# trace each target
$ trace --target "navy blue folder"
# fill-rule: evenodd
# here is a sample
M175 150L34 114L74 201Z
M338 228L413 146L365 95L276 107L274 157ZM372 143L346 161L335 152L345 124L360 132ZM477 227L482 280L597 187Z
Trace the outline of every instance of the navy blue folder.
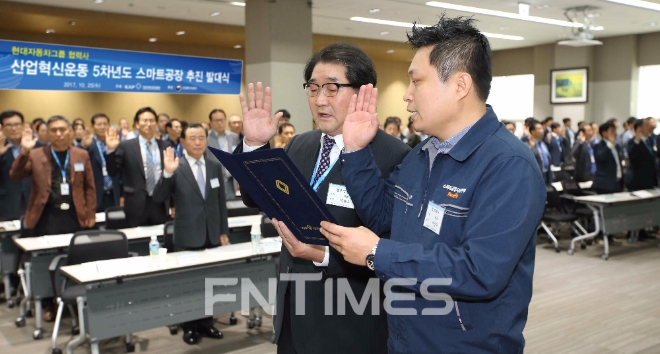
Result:
M209 149L238 182L242 192L247 193L269 218L274 218L285 223L291 232L302 242L309 244L328 246L328 241L320 232L320 221L327 221L337 223L325 204L318 196L283 149L275 149L259 150L247 153L233 154L209 147Z

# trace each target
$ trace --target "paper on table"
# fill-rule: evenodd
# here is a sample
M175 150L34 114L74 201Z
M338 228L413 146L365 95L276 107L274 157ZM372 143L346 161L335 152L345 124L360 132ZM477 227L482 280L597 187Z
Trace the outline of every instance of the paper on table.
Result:
M148 268L148 263L144 257L128 257L130 258L125 258L118 261L117 259L111 260L100 261L94 262L96 266L98 273L105 276L115 276L128 275L140 270Z
M277 237L270 237L261 240L262 249L264 253L267 253L280 252L282 248L282 243L281 238Z
M163 230L163 225L157 225L153 226L141 226L137 227L137 230L143 233L149 233L151 234L160 232L162 233L164 229Z
M638 197L641 198L647 198L656 196L652 193L648 191L644 190L640 190L632 192L633 195Z
M46 243L53 247L68 247L73 236L73 234L64 234L60 235L50 235L41 237L46 241Z

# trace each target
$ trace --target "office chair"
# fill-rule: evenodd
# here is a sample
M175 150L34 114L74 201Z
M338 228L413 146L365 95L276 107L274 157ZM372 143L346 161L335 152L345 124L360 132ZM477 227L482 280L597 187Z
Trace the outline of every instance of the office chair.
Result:
M588 233L577 220L581 217L573 213L569 212L563 203L561 197L554 187L549 185L546 186L547 198L547 204L541 222L541 226L546 232L554 245L556 253L560 252L557 238L546 223L553 223L558 224L555 228L555 232L559 231L563 226L570 224L573 231L578 235L583 235ZM582 244L582 248L586 247L586 245Z
M16 303L12 297L12 287L11 276L17 273L20 255L20 251L14 242L14 239L20 238L20 227L19 232L14 234L8 234L1 238L0 243L0 268L3 280L6 304L7 308L13 308L18 300L18 290L20 287L17 288L16 294L17 298ZM21 226L23 218L21 215L21 217L19 221Z
M105 213L106 215L105 230L116 230L128 228L129 226L126 220L126 215L123 207L119 206L114 206L106 209Z
M80 336L68 342L67 349L69 353L86 339L86 331L84 313L86 290L85 285L75 284L59 275L60 262L65 261L65 265L75 265L89 262L129 257L128 242L124 233L116 230L83 230L75 233L70 242L67 254L58 256L53 259L49 267L52 282L56 285L57 305L57 311L52 338L52 354L62 354L61 350L57 348L57 340L62 314L63 307L67 306L72 316L73 324L72 334ZM126 337L126 352L134 352L134 345L130 343L130 333ZM77 309L77 319L73 310L75 305Z

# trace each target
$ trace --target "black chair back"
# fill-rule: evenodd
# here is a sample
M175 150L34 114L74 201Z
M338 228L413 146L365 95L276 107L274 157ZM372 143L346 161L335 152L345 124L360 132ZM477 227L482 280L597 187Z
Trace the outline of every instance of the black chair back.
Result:
M116 230L83 230L75 233L70 242L66 265L74 265L88 262L129 257L128 242L124 233Z
M562 213L567 213L565 206L563 203L559 193L551 184L546 186L547 197L546 202L547 200L547 208L556 210Z
M117 230L122 229L130 227L129 226L126 219L126 215L123 207L119 206L114 206L106 209L105 213L106 217L105 228L108 230Z
M169 252L174 252L174 221L167 221L164 225L164 246L168 251Z

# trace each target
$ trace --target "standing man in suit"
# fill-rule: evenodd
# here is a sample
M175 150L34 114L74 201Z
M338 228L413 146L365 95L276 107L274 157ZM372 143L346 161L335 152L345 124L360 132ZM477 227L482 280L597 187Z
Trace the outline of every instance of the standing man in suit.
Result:
M242 118L238 115L233 115L228 118L228 122L229 130L233 132L238 135L239 139L240 141L241 139L241 142L244 137L243 132L243 122Z
M236 133L225 129L226 123L226 113L221 109L213 109L209 115L211 130L208 137L208 146L213 147L228 152L232 152L239 145L241 141ZM236 196L236 187L233 178L229 172L229 171L223 168L223 172L225 188L225 194L228 199L234 199Z
M566 137L565 130L564 126L556 122L551 125L552 135L556 141L559 151L559 164L552 163L556 165L556 166L572 164L571 151L569 139ZM551 156L553 153L551 150ZM553 155L553 161L555 158Z
M151 107L144 107L137 111L134 118L134 123L138 128L139 134L137 139L126 140L120 143L120 139L115 130L110 130L106 139L107 149L106 153L107 169L110 176L114 178L122 175L123 181L124 207L126 211L127 224L132 227L163 224L168 220L169 202L156 202L153 197L154 190L162 175L163 167L163 158L162 153L168 145L165 141L155 139L156 121L157 114Z
M223 167L211 153L207 151L207 133L201 124L194 123L187 126L182 133L181 141L185 148L185 152L182 158L176 157L172 147L168 147L163 153L164 163L163 178L161 178L154 192L154 201L158 203L164 203L172 197L177 208L174 221L174 244L177 250L197 250L215 247L228 244L228 223L226 203L223 182ZM200 333L211 338L219 339L223 337L222 333L213 327L213 316L204 319L181 324L184 331L183 338L184 342L191 345L198 343Z
M563 159L563 155L562 138L560 135L562 131L561 125L557 123L552 123L549 128L549 132L545 135L545 142L548 148L550 155L551 165L558 167L561 166Z
M107 208L119 205L119 201L121 194L121 188L118 177L114 179L108 174L107 162L105 154L107 150L106 139L110 126L110 121L106 114L102 113L98 113L92 116L91 121L92 127L86 130L82 143L82 147L87 149L91 161L97 196L97 212L104 212Z
M545 184L551 184L553 180L552 172L550 166L550 157L549 149L544 140L545 130L543 124L536 120L534 120L529 122L529 136L528 143L542 172Z
M0 135L0 221L18 220L26 211L30 194L32 181L31 176L18 181L15 181L10 178L10 172L13 162L18 158L21 151L21 144L22 134L24 127L24 117L20 112L12 110L8 110L0 113L0 122L1 126ZM35 147L40 147L44 145L38 141Z
M574 145L576 133L572 130L571 126L572 122L570 118L564 118L563 121L566 139L568 139L570 148L572 149Z
M648 138L651 132L651 126L648 120L644 119L638 119L634 124L635 137L628 141L628 147L629 165L625 175L625 184L628 190L633 191L653 188L658 185L657 173L654 162L655 158L652 145Z
M349 305L345 315L324 315L325 277L337 289L337 277L346 278L356 298L361 299L367 289L373 290L374 282L368 287L369 279L375 275L365 268L351 265L335 250L328 247L312 246L287 237L279 230L284 239L280 262L280 280L277 291L277 304L274 322L278 354L341 354L387 353L387 329L385 312L381 306L379 314L371 313L372 298L366 305L366 312L358 316ZM340 193L344 184L339 159L343 146L343 126L351 100L361 85L376 84L376 73L371 60L361 49L351 43L336 43L323 48L309 60L304 71L304 86L313 118L320 128L296 136L287 144L286 151L340 225L357 227L364 225L351 204L334 202L328 199L329 194ZM269 142L276 133L281 112L271 118L271 96L269 87L264 93L260 82L255 86L249 83L247 100L241 95L245 139L235 152L247 152L259 148L269 148ZM379 172L387 177L411 149L399 140L379 130L370 144ZM318 280L301 283L282 281L281 274L292 273L318 276ZM304 286L305 298L300 300L296 295L300 286ZM334 290L333 298L325 301L344 301ZM297 312L296 307L305 304L305 316ZM255 204L244 194L245 205ZM277 221L273 220L274 227L279 228Z
M623 155L620 148L616 143L617 134L616 133L616 128L612 122L606 122L599 127L599 131L602 138L601 142L593 147L595 160L597 165L592 187L596 193L601 194L616 193L623 191L623 167L622 162Z
M167 137L162 140L166 141L173 150L176 157L183 157L183 147L181 143L180 139L182 132L182 126L181 122L177 119L173 118L166 123Z
M578 130L578 141L573 149L573 157L575 161L574 179L578 182L584 182L593 180L597 168L594 155L593 148L590 142L593 136L592 126L589 124L585 124Z
M96 203L96 194L92 169L89 156L84 149L70 146L71 132L71 124L67 119L61 116L53 116L47 120L48 133L50 144L46 146L35 148L37 138L32 136L31 129L25 129L22 134L20 154L13 164L10 174L12 179L17 180L32 176L32 189L24 221L24 226L29 229L34 229L34 235L62 234L75 232L81 229L93 227L95 223Z

